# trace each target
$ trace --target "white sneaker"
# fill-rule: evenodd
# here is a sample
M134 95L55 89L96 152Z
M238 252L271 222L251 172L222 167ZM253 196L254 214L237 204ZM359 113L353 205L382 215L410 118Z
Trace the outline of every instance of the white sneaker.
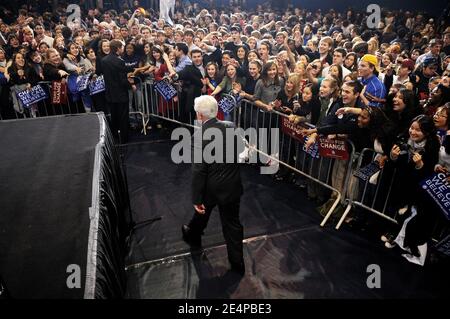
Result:
M387 242L390 240L384 235L381 236L381 241L386 242Z
M386 243L385 241L385 247L389 249L391 249L395 247L396 247L396 243L394 242L390 243L388 240Z

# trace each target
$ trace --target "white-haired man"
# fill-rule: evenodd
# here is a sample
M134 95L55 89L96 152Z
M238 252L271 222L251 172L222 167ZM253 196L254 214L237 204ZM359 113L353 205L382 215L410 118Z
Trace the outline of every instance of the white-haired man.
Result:
M232 270L242 275L246 272L243 256L243 227L240 222L239 215L240 198L243 192L238 161L239 147L238 142L243 140L233 137L234 141L230 141L226 134L227 126L216 118L218 107L216 99L210 96L205 95L195 98L194 107L198 121L201 122L201 130L195 132L201 136L194 137L194 141L198 140L202 143L194 143L194 148L201 148L202 156L205 152L205 147L221 134L222 142L214 147L222 147L221 156L208 159L203 156L200 162L194 159L192 166L192 198L195 211L190 223L182 226L183 239L193 246L201 246L201 236L206 227L211 213L214 207L218 205L222 226L223 234L226 242L228 257ZM208 139L204 136L214 136ZM235 154L226 154L233 151ZM216 155L219 150L215 149Z

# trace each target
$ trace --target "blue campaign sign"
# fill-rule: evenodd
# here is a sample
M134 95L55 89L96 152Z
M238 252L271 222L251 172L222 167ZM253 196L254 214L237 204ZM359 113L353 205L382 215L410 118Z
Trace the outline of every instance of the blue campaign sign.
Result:
M105 84L103 75L101 75L99 76L89 83L89 87L90 95L94 95L101 92L105 91Z
M421 182L420 184L423 190L427 192L428 194L435 202L441 209L444 214L449 221L450 219L450 186L446 180L447 176L443 173L437 173Z
M308 141L308 137L306 137L304 138L303 151L305 152L311 156L311 157L315 158L319 158L319 143L315 142L307 151L305 146L307 141Z
M86 75L81 75L77 77L76 83L77 91L80 92L84 90L88 87L90 78L90 75L88 74Z
M155 88L163 97L167 102L177 95L177 90L165 79L163 79L155 84Z
M236 105L236 102L234 98L230 96L224 96L218 103L218 107L224 112L222 113L228 114L233 110Z
M372 162L367 165L355 171L353 175L363 180L364 181L366 181L376 173L381 170L377 162Z
M23 105L23 106L27 108L31 106L31 105L40 101L48 98L48 96L47 92L43 89L41 85L37 84L39 85L34 86L29 90L25 90L17 93L17 97L19 98Z

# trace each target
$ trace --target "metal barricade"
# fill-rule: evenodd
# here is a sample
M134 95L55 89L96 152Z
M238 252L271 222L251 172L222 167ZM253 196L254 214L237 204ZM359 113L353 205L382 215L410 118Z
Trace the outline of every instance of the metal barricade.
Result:
M178 99L178 95L167 102L162 95L154 88L155 82L152 78L144 82L144 87L143 91L144 97L144 112L147 117L146 122L145 122L147 126L151 117L158 119L162 119L171 122L182 125L193 126L193 119L188 123L180 121L181 112L180 108L180 104ZM179 84L175 83L173 85L176 87L178 92L180 92Z
M67 89L67 104L52 104L52 82L48 81L41 81L36 84L40 84L47 93L49 97L36 103L30 108L24 108L24 112L18 112L13 104L7 106L5 107L10 108L11 114L14 114L15 119L37 117L46 117L56 115L68 115L73 114L84 113L85 111L84 107L80 106L81 102L77 103L73 101L72 96ZM8 93L11 95L16 93L13 89ZM6 120L0 116L0 120ZM6 90L6 87L1 88Z
M348 181L350 177L352 169L352 165L355 160L355 149L353 143L347 139L350 150L348 154L348 162L345 166L345 172L341 174L342 178L341 187L337 187L332 184L331 173L338 160L331 158L320 157L316 159L310 156L302 150L303 143L289 135L282 133L280 135L280 143L279 156L273 156L273 154L268 154L256 148L255 151L277 162L291 172L300 175L313 183L329 190L333 193L335 199L333 203L326 213L320 225L324 226L333 213L337 206L345 202L344 196L347 192ZM282 117L287 117L287 115L276 111L266 112L257 107L253 102L246 100L242 100L238 109L236 125L244 129L251 127L256 128L258 132L260 127L267 127L280 129L280 122ZM306 128L314 127L307 123L302 124Z
M352 209L356 207L366 210L397 225L399 224L399 219L405 219L399 216L398 211L394 209L390 209L394 186L394 182L397 177L397 170L393 167L385 166L385 167L364 181L358 179L360 183L353 183L352 188L349 193L357 194L357 198L346 197L345 201L347 205L342 216L336 226L336 229L339 229ZM449 223L444 217L439 215L433 229L432 236L432 240L436 242L449 235ZM374 161L377 155L376 151L372 149L364 148L359 156L358 162L355 171L357 171L364 167L366 164Z
M359 188L353 190L361 195L357 197L361 199L346 198L347 206L340 220L336 226L336 229L339 229L353 206L359 207L369 211L385 219L397 224L397 214L388 214L387 209L391 194L392 188L396 173L395 168L392 172L392 176L388 177L389 181L386 181L386 174L385 169L381 169L378 174L375 185L373 179L368 178L364 183L354 186ZM359 156L358 162L356 170L361 170L364 160L368 160L373 161L377 154L373 149L364 148ZM381 188L385 188L385 186L388 186L387 193L380 192ZM382 209L380 206L381 203Z
M280 164L291 172L302 176L312 182L332 192L334 201L330 208L327 211L320 225L324 226L338 205L344 203L347 186L355 156L355 150L352 142L348 141L350 150L348 155L349 159L345 166L346 170L342 175L343 176L342 187L338 188L331 184L331 178L332 168L336 160L321 157L317 159L308 158L306 153L300 150L300 146L301 142L285 134L279 134L281 147L275 154L271 152L270 145L268 151L259 149L259 143L252 145L247 139L246 143L247 147L256 152L262 157ZM226 120L233 122L235 126L241 128L245 131L249 128L255 128L257 132L262 128L269 128L280 129L280 123L281 117L287 116L276 111L266 112L257 107L253 102L246 100L241 100L235 105ZM195 128L192 118L189 124L180 120L181 112L179 102L169 101L165 101L161 95L155 90L153 81L148 81L144 83L143 95L144 93L144 113L152 117ZM256 140L269 140L270 136L257 136ZM295 145L294 149L296 153L293 157L291 145ZM232 95L223 95L223 97L235 99ZM162 103L169 103L167 108L161 107ZM307 124L302 124L308 127L312 127Z
M146 109L144 104L145 96L144 91L145 85L139 77L130 77L132 78L137 88L136 92L131 89L129 91L129 106L130 110L129 114L131 115L136 114L140 115L143 128L142 128L141 132L145 135L147 134L147 128L148 122L146 119Z

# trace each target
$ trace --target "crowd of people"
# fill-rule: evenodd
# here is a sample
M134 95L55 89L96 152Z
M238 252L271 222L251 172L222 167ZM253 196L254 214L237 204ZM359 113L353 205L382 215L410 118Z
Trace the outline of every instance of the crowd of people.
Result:
M43 81L63 81L71 75L91 74L94 78L103 74L102 62L110 52L110 40L122 41L125 48L122 58L127 66L135 70L129 74L130 108L142 102L142 94L139 83L149 80L159 81L165 78L181 83L175 102L180 111L179 121L187 122L194 117L193 101L198 96L208 94L220 99L221 94L229 94L250 101L263 112L277 111L288 115L292 123L309 122L316 127L302 131L308 138L306 149L321 136L345 135L354 143L357 153L364 148L372 148L377 152L376 163L388 173L394 171L401 172L394 181L395 201L390 207L405 216L410 216L404 242L386 235L381 238L389 248L396 242L408 251L409 260L422 257L419 249L430 237L433 206L420 189L419 182L435 172L450 174L450 31L447 15L432 17L425 13L383 10L380 22L374 29L367 26L368 13L351 10L344 12L319 10L312 12L299 8L289 8L279 12L263 5L244 12L238 5L220 9L177 0L170 23L158 17L158 12L142 7L137 0L132 5L114 9L82 8L81 23L69 25L64 5L55 12L42 12L38 6L25 5L15 14L4 10L0 23L0 91L1 118L32 117L39 113L40 104L25 107L15 94ZM70 95L78 96L74 103L77 112L109 111L104 94L91 95L69 90ZM311 197L318 196L322 195L311 187ZM282 170L277 179L287 178Z

